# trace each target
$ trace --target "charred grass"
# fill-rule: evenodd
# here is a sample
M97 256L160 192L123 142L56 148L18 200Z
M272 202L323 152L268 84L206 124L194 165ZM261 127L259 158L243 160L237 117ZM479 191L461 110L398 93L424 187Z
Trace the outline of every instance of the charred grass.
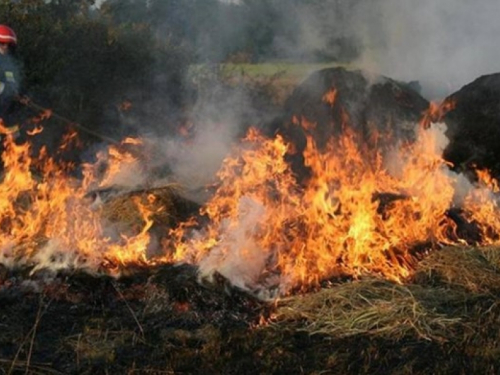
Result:
M500 290L499 248L448 247L434 252L421 261L413 277L403 285L375 278L335 282L319 290L292 296L273 302L262 302L243 292L229 287L223 280L217 285L198 284L195 268L187 265L138 270L129 276L117 279L80 273L54 275L41 272L31 275L24 270L2 270L0 281L0 373L57 374L276 374L280 373L331 374L472 374L497 374L500 370L500 305L498 294Z

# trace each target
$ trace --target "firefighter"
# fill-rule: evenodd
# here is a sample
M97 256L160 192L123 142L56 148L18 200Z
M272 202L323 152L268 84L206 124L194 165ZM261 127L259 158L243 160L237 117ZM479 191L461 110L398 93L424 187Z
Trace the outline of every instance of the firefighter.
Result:
M8 117L11 112L16 98L19 92L19 71L18 64L14 56L17 43L17 37L14 31L9 27L5 25L0 25L0 118L6 123L8 123Z

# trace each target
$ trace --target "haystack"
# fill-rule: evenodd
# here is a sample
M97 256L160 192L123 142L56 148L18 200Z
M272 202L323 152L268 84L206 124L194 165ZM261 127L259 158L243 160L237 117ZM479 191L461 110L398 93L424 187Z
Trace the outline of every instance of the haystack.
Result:
M500 73L496 73L479 77L445 99L443 103L449 103L450 110L444 115L443 119L447 126L447 136L451 140L444 152L444 157L453 164L457 170L472 170L478 168L490 170L495 178L500 178L500 150L498 146L500 139Z
M191 216L196 215L199 209L199 205L183 197L181 187L177 184L170 184L158 187L132 190L122 189L115 187L103 189L94 193L100 195L104 190L108 194L104 199L100 211L103 219L119 228L125 233L135 235L139 233L146 225L146 220L152 220L152 227L160 227L164 229L169 229L174 227Z
M291 163L300 180L307 177L307 170L304 166L302 153L306 145L306 136L311 136L316 143L319 150L323 149L331 138L343 133L346 126L354 130L360 137L360 141L381 151L388 146L392 146L399 141L411 141L415 139L415 131L422 116L429 106L429 102L418 93L412 85L394 80L387 77L359 70L349 70L340 67L323 69L313 73L300 85L296 88L285 104L283 120L275 123L275 132L279 133L296 147L290 158Z

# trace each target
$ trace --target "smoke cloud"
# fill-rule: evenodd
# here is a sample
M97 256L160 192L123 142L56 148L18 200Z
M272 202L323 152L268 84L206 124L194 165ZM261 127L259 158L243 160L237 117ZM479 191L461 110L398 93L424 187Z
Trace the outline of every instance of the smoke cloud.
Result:
M417 2L408 0L356 0L350 1L326 0L322 2L294 3L287 7L281 6L279 2L268 2L269 6L276 6L280 20L273 23L271 17L266 21L274 31L274 58L292 61L303 61L333 57L340 62L348 62L352 68L359 68L402 81L419 81L423 95L430 100L439 100L449 95L480 76L499 71L500 51L497 41L500 35L500 2L493 0L482 0L472 3L465 0L421 0ZM195 131L188 143L182 138L158 136L155 140L161 149L154 161L159 165L168 164L178 180L189 185L198 187L208 182L214 174L224 156L246 127L263 123L271 119L259 119L259 108L245 95L228 91L228 98L216 90L217 82L210 85L212 92L197 98L197 102L189 116ZM217 39L207 39L200 35L200 54L204 51L226 50L225 45L235 46L243 35L241 29L246 25L265 21L265 14L253 13L245 19L225 19ZM234 7L245 6L245 2L220 0L224 4L230 4ZM213 43L208 48L201 40Z
M500 2L493 0L485 0L474 2L463 0L421 0L417 2L408 0L379 0L362 2L356 7L350 32L361 41L361 55L357 63L362 66L400 80L419 80L423 89L422 93L429 99L438 99L453 93L461 87L482 75L499 72L500 49L497 44L500 33Z
M274 32L274 59L313 62L313 60L350 62L357 68L365 69L404 81L418 80L422 88L422 94L431 100L443 98L482 75L499 72L500 49L498 45L500 34L500 2L496 0L482 0L475 2L464 0L355 0L349 1L325 0L320 2L268 2L268 6L273 7L278 19L266 21ZM262 9L260 13L249 15L250 23L263 25L266 15ZM242 20L236 20L232 28L230 19L225 21L227 30L236 36ZM225 42L235 41L228 37Z

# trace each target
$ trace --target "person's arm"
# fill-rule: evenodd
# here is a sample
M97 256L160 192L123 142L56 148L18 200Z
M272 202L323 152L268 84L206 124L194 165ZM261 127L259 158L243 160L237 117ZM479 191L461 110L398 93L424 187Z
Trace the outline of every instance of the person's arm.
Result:
M12 98L18 94L18 84L16 74L14 69L6 68L2 73L0 79L0 95L7 98Z

